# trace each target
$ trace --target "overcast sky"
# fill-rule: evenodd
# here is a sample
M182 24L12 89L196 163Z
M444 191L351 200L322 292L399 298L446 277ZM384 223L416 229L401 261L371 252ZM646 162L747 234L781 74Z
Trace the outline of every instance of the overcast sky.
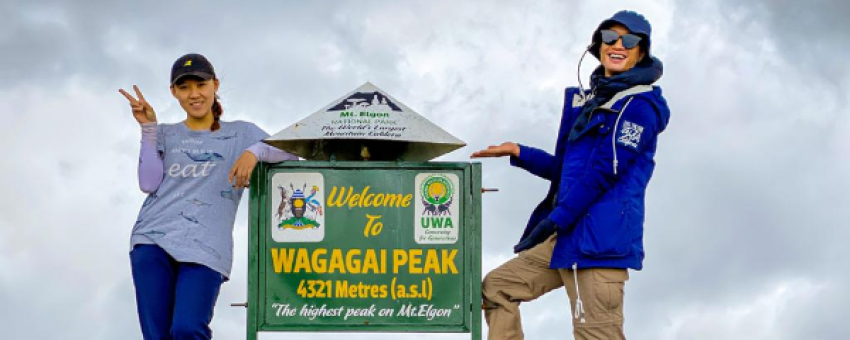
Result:
M659 139L656 170L647 194L645 270L633 273L626 287L626 332L631 340L739 340L842 339L849 334L850 289L848 208L850 136L850 69L847 65L850 5L844 1L547 1L296 1L236 2L182 1L155 2L2 0L0 27L0 146L6 156L0 171L0 327L3 339L140 339L128 257L130 231L145 195L138 190L136 171L140 131L118 89L138 84L164 122L180 122L186 115L167 90L171 63L183 53L201 52L213 62L221 79L225 120L251 120L270 133L277 132L369 80L469 145L439 159L465 162L471 152L508 139L553 151L564 87L576 85L577 62L597 23L622 8L644 13L653 25L653 53L666 63L661 85L672 110L671 123ZM497 159L484 161L484 185L502 190L484 197L484 273L508 259L532 208L545 193L547 183ZM246 301L247 203L243 200L235 227L236 253L232 280L223 286L212 326L216 339L244 338L246 311L228 304ZM570 313L565 291L559 290L522 307L527 339L568 339ZM351 339L418 339L426 336L360 334ZM589 56L581 69L584 81L598 62ZM291 333L263 333L260 339L294 339ZM298 339L332 339L339 335L305 334ZM433 339L469 337L430 335Z

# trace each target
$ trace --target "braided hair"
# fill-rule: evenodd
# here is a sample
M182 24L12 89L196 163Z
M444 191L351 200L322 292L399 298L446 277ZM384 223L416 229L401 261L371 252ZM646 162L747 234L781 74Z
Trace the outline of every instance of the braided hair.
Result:
M220 127L220 117L223 113L223 108L219 100L219 96L216 94L211 110L212 110L214 120L211 126L211 131L217 131Z

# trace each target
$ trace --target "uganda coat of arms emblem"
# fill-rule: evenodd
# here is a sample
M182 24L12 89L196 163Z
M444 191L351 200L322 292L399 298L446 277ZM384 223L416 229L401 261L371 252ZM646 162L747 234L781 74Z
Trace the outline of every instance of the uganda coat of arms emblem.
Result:
M277 195L273 195L272 202L273 209L272 224L272 236L275 241L284 243L289 242L318 242L324 239L324 210L322 204L324 200L324 181L321 173L278 173L272 177L272 187L277 189Z

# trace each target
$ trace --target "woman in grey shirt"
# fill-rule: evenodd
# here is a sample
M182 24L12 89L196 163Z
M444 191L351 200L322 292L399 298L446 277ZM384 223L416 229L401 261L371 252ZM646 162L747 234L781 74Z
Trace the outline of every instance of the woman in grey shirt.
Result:
M269 135L252 123L240 121L227 122L219 120L223 110L216 93L220 85L212 65L203 55L188 54L177 59L172 68L170 90L186 113L186 120L175 124L157 124L155 112L135 85L135 97L122 89L118 91L129 100L134 118L141 124L142 136L139 163L139 182L141 190L148 194L132 232L130 253L139 317L145 340L175 339L211 339L210 321L221 284L228 279L231 270L233 242L232 233L236 212L242 193L257 162L279 162L298 158L260 142Z

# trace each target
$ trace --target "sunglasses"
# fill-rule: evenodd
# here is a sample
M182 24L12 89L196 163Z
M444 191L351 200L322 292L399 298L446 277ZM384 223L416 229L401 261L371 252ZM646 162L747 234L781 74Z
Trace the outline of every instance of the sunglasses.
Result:
M612 30L601 30L600 33L602 42L608 45L614 45L621 37L623 47L627 49L631 49L637 46L642 39L640 36L633 34L629 33L621 35L616 32Z

